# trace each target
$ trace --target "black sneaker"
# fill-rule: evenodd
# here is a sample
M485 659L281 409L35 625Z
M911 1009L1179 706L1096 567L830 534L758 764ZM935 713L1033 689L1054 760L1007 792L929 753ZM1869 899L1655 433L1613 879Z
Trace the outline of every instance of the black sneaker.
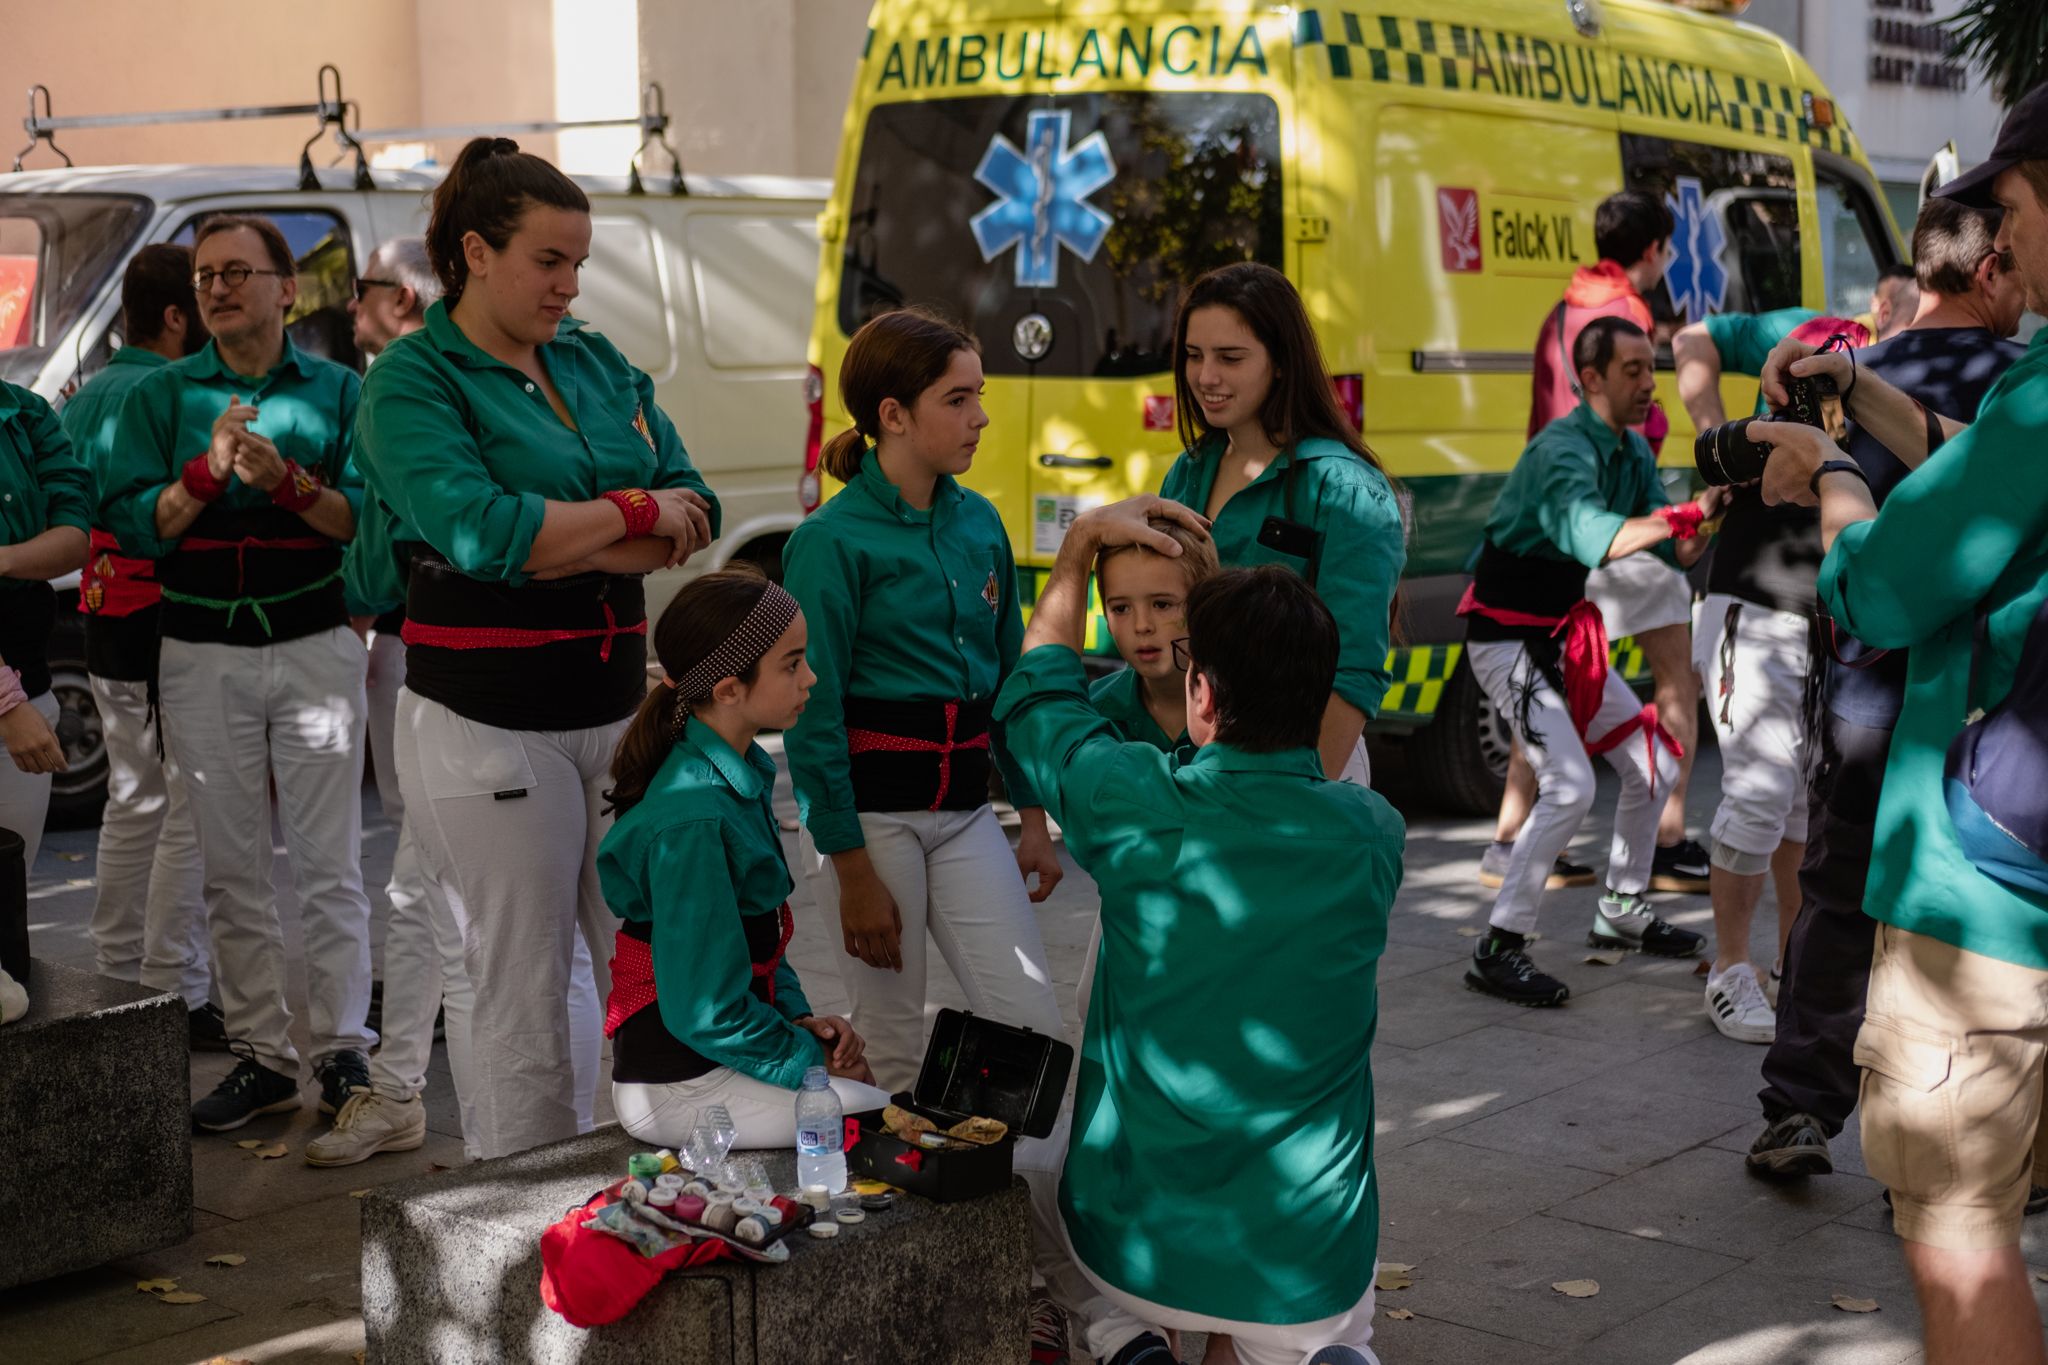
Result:
M228 1050L241 1059L231 1073L206 1097L192 1106L192 1121L196 1131L223 1132L238 1128L258 1115L294 1111L301 1106L297 1078L271 1069L257 1062L252 1049L245 1043L230 1043Z
M1701 935L1671 925L1654 915L1644 897L1607 892L1596 906L1596 915L1587 937L1588 946L1601 949L1618 949L1671 958L1689 958L1699 954L1705 941Z
M364 1020L366 1030L381 1036L382 1030L383 982L379 979L373 979L370 988L370 1001Z
M345 1050L325 1058L315 1066L314 1074L321 1087L320 1112L331 1115L337 1114L356 1090L370 1090L367 1058L360 1052Z
M1745 1158L1745 1164L1750 1173L1769 1179L1794 1179L1833 1173L1826 1135L1818 1121L1805 1113L1793 1113L1768 1125L1755 1141Z
M1128 1342L1102 1365L1180 1365L1164 1338L1156 1333L1148 1331Z
M221 1007L209 1001L188 1011L188 1045L191 1051L225 1052L229 1050L229 1040Z
M1560 1006L1569 998L1569 989L1565 984L1541 972L1521 949L1498 943L1490 936L1480 940L1464 978L1468 989L1495 996L1517 1005L1535 1008Z
M1696 840L1684 839L1671 846L1659 846L1655 852L1649 887L1653 890L1670 892L1705 893L1709 891L1710 861L1705 849Z

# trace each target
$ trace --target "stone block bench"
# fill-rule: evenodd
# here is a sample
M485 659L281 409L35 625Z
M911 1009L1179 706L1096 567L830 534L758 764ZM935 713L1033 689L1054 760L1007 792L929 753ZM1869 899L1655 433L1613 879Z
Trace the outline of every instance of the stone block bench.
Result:
M26 983L31 1002L26 1016L0 1029L0 1290L172 1245L191 1236L193 1191L187 1011L178 996L37 960Z
M547 1226L624 1172L629 1154L647 1148L614 1125L583 1137L373 1190L362 1201L363 1309L370 1365L469 1365L473 1362L676 1362L680 1365L824 1365L828 1362L887 1362L891 1365L971 1365L1027 1359L1027 1303L1031 1261L1028 1201L1021 1179L1003 1194L947 1206L908 1196L826 1241L796 1233L787 1263L767 1265L729 1260L671 1273L624 1320L586 1331L571 1326L540 1302L540 1235ZM794 1153L789 1151L734 1152L730 1162L745 1173L762 1172L782 1192L794 1188Z

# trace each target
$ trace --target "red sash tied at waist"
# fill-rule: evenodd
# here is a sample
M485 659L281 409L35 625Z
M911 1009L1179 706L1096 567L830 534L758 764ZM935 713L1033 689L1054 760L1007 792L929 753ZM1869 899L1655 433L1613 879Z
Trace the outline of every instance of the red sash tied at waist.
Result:
M219 551L234 551L236 558L237 592L247 591L245 559L246 551L253 548L271 551L307 551L339 548L334 540L324 537L265 538L252 536L234 540L187 537L179 542L178 550L198 552Z
M612 606L606 602L602 606L605 619L604 627L581 629L551 629L500 627L469 627L427 624L409 616L401 630L401 638L406 644L459 650L531 648L566 641L601 638L600 661L609 662L614 639L619 636L646 636L649 624L644 620L624 627L618 626Z
M656 1003L657 994L651 945L622 931L616 933L615 955L611 965L612 984L603 1027L604 1036L611 1037L631 1018L641 1010ZM775 999L775 975L785 956L794 931L793 912L785 901L778 909L778 943L768 961L751 963L752 976L765 980L766 1001L772 1005Z
M126 617L158 605L161 598L161 586L154 580L155 562L149 559L121 555L117 538L104 530L94 529L89 534L89 552L81 573L79 611L83 614L117 618Z
M1674 757L1683 757L1683 747L1662 725L1654 703L1646 704L1642 710L1597 740L1587 735L1601 706L1610 664L1604 621L1597 607L1590 600L1580 599L1561 617L1545 617L1479 603L1470 585L1455 610L1458 615L1478 614L1505 626L1548 629L1553 637L1563 636L1559 660L1568 706L1574 727L1590 755L1606 754L1639 730L1644 733L1648 752L1651 792L1655 794L1657 746L1661 743Z
M929 809L939 811L950 786L952 752L959 750L986 750L991 742L987 731L968 739L956 741L955 737L960 708L957 701L947 701L944 708L946 735L944 741L932 741L893 735L871 730L850 727L847 731L849 755L878 751L938 754L940 774L937 793Z

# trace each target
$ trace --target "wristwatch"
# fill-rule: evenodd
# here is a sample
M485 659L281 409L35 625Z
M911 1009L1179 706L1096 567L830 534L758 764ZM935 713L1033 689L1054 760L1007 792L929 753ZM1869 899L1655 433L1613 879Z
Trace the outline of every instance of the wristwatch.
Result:
M1820 479L1831 472L1845 472L1853 474L1860 479L1868 486L1869 476L1856 461L1849 459L1833 459L1824 462L1819 466L1809 483L1809 489L1817 499L1819 495L1818 488Z

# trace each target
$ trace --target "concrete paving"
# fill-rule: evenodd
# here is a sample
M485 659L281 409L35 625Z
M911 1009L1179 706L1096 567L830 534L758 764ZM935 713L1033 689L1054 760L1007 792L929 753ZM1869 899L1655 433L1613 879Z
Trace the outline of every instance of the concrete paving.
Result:
M1839 1174L1790 1190L1761 1185L1744 1175L1740 1157L1760 1124L1754 1096L1763 1049L1721 1039L1706 1020L1694 964L1630 958L1613 967L1589 962L1581 938L1598 890L1552 893L1532 954L1575 992L1563 1011L1518 1010L1462 988L1462 962L1491 899L1474 874L1491 823L1416 812L1412 814L1407 872L1381 969L1382 1021L1375 1057L1383 1261L1412 1263L1412 1288L1382 1294L1377 1348L1387 1365L1584 1362L1588 1365L1904 1365L1921 1360L1918 1313L1878 1189L1863 1173L1854 1124L1834 1146ZM0 1339L11 1362L349 1361L361 1348L358 1191L463 1161L444 1049L436 1048L429 1092L430 1139L423 1149L324 1172L302 1164L304 1145L324 1129L310 1084L300 1113L258 1120L234 1135L194 1137L196 1235L168 1251L0 1294ZM31 881L32 940L39 956L90 969L93 834L61 831L48 836ZM1068 1020L1096 901L1093 885L1072 864L1040 916ZM828 932L799 885L792 957L817 1008L843 1011L837 932ZM364 865L379 903L395 837L369 797ZM1704 829L1718 785L1716 754L1706 752L1694 783L1694 829ZM1659 897L1666 918L1704 932L1712 925L1705 897ZM97 1192L80 1191L79 1216L118 1216L119 1171ZM136 1280L164 1276L205 1299L176 1306L134 1289ZM1600 866L1611 782L1576 850ZM218 1082L231 1058L194 1056L194 1096ZM965 1003L934 954L931 1008ZM1773 955L1769 892L1753 940L1757 961ZM2047 1218L2028 1229L2029 1261L2048 1267ZM286 1158L263 1160L234 1144L245 1137L285 1143ZM1835 1294L1877 1300L1877 1312L1851 1315L1831 1306ZM1597 1296L1566 1299L1552 1283L1595 1279ZM206 1258L229 1251L248 1258L237 1268L207 1267ZM285 931L296 962L298 931L289 912Z

